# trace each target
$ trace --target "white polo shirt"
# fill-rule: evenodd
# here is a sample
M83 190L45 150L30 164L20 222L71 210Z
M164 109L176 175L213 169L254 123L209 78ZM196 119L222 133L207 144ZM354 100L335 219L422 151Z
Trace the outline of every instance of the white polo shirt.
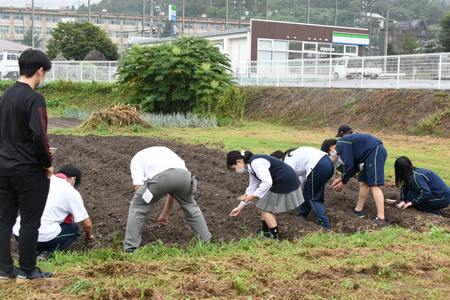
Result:
M73 186L64 179L52 176L50 180L50 187L45 208L41 220L41 224L39 231L38 242L47 242L52 240L58 236L61 231L60 224L62 224L70 212L72 214L76 223L83 221L89 217L80 194ZM19 236L21 218L19 215L13 228L14 235Z
M155 146L140 151L132 158L130 166L131 174L133 182L133 185L142 185L146 181L153 178L156 175L169 169L183 169L187 170L185 163L179 156L167 147Z
M300 147L289 154L293 156L286 156L284 161L294 169L299 177L302 186L306 181L307 177L315 167L319 161L323 156L327 155L327 153L312 147Z

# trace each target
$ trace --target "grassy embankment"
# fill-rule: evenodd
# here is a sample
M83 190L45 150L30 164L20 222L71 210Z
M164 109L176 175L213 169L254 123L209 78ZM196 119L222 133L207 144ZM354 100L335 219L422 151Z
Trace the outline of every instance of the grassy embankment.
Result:
M265 240L249 239L223 244L194 245L186 249L170 248L160 244L150 244L131 255L121 253L121 241L116 241L104 249L83 253L63 253L50 262L38 263L43 269L55 273L55 278L19 285L12 283L3 285L0 291L0 299L66 299L196 299L200 298L241 299L363 299L446 299L449 291L450 275L450 236L448 229L436 228L430 225L430 231L426 233L411 232L400 228L391 228L378 232L354 234L348 237L332 233L314 235L295 241L278 244ZM256 153L269 153L274 150L306 145L318 147L323 139L332 137L335 130L329 128L310 130L298 130L253 122L249 122L240 128L154 128L146 132L134 133L127 131L107 131L100 134L132 134L165 139L223 149L249 149ZM387 177L392 178L394 157L407 154L418 165L435 170L449 183L449 157L445 152L449 145L447 140L425 137L382 135L390 156L386 168ZM51 130L55 134L77 134L96 133L82 131L78 129ZM98 106L106 95L94 96L95 102L86 101L86 108ZM70 100L72 105L80 104L74 95ZM55 97L66 98L48 94L46 98L50 101Z

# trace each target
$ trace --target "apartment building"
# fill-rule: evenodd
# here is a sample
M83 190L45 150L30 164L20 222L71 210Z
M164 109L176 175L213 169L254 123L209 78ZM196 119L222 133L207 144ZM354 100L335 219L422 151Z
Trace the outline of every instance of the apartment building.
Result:
M118 47L120 51L125 50L127 46L129 37L134 36L142 36L149 37L152 31L154 36L161 32L165 25L166 16L163 12L159 15L153 17L151 21L149 15L145 19L144 30L142 30L142 15L134 15L103 12L91 12L91 23L101 27ZM87 12L80 12L76 11L44 9L35 6L34 11L34 29L35 35L39 35L40 43L35 43L35 47L45 49L48 42L51 38L52 30L57 26L58 22L87 22L89 17ZM22 43L27 29L32 26L32 10L30 4L22 8L14 7L0 7L0 30L1 38L15 42ZM225 20L208 18L204 17L193 17L185 18L183 34L188 35L216 31L225 30ZM178 28L176 35L181 35L182 32L181 27L182 22L181 17L177 17L177 21L172 23ZM238 20L229 20L228 25L228 29L238 28ZM242 20L242 26L249 26L249 20ZM151 24L153 31L149 28Z

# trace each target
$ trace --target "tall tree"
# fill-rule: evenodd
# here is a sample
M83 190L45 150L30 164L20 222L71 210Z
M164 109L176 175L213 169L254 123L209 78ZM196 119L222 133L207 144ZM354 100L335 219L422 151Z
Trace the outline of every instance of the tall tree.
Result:
M23 38L23 44L25 45L32 46L32 38L31 27L28 27ZM35 47L37 48L41 46L42 39L40 39L40 35L35 33L34 35L35 43Z
M421 53L424 51L418 48L421 47L422 42L421 40L417 40L415 36L412 34L407 33L403 36L403 40L400 42L401 54L412 54Z
M447 13L440 21L441 26L441 30L438 38L442 48L444 52L450 52L450 13Z
M83 60L90 50L96 50L102 53L109 60L117 60L119 56L117 45L113 43L103 30L99 27L87 22L79 23L70 22L64 23L59 22L57 27L53 31L51 39L47 45L47 53L50 58L55 58L60 52L65 58L76 60Z

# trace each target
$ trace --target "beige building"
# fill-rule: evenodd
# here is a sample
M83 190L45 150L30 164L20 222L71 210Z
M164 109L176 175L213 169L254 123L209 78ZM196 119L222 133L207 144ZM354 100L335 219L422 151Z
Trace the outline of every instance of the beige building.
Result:
M166 15L156 16L152 20L147 16L144 26L144 32L142 29L142 15L133 15L102 12L103 13L91 12L91 23L101 27L118 47L120 51L126 49L129 37L134 36L139 36L150 37L150 25L152 25L154 37L158 34L158 27L160 33L165 25ZM35 47L46 49L46 45L51 38L52 30L57 26L58 22L88 22L88 12L44 9L35 6L34 11L34 27L35 35L39 35L40 43L35 44ZM20 43L23 41L27 28L31 28L32 10L30 4L23 8L11 7L0 7L0 38ZM194 17L185 18L184 27L184 35L198 34L215 31L225 30L225 20L208 18L205 17L196 18ZM180 16L174 24L177 26L177 35L181 35L182 32L181 27L182 21ZM229 20L228 25L228 29L233 29L238 28L238 20ZM249 26L249 20L242 20L242 26Z

